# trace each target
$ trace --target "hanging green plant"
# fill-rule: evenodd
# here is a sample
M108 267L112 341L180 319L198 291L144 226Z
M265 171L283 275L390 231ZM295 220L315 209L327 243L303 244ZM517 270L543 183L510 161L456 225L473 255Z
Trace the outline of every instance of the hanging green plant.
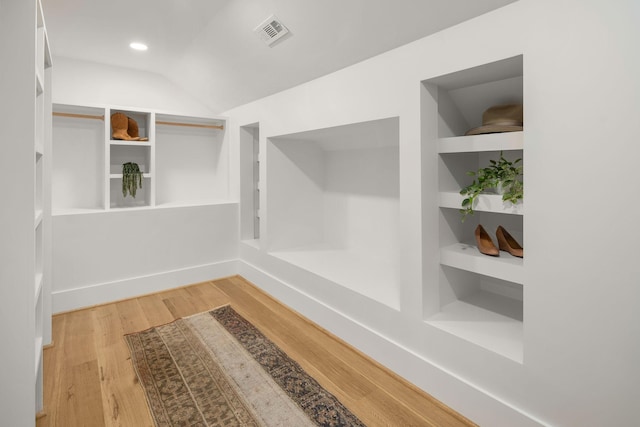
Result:
M474 177L473 182L461 190L460 194L466 197L461 202L462 208L460 211L463 223L467 215L474 213L473 207L476 199L479 194L488 192L492 190L498 189L498 193L502 193L502 200L515 204L519 201L523 199L523 185L522 181L523 173L523 166L520 164L522 160L521 158L511 161L505 159L501 150L499 161L490 160L490 166L474 171L467 172L467 175Z
M122 165L122 192L124 197L126 197L128 192L134 199L138 188L142 188L143 174L140 169L137 163L127 162Z

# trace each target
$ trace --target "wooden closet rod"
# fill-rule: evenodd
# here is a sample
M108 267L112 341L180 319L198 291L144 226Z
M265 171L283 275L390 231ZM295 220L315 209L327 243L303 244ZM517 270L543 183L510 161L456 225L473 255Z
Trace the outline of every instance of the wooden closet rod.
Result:
M104 116L95 115L79 114L71 113L57 112L53 112L52 114L53 116L70 117L74 118L93 119L104 120Z
M214 129L223 130L225 126L221 125L210 125L190 123L171 122L163 121L156 121L156 124L177 126L192 127ZM57 112L51 113L55 116L88 119L95 119L104 120L104 116L71 113Z
M165 125L179 126L190 127L204 128L215 129L223 130L225 126L219 125L207 125L203 124L185 123L174 122L160 121L156 121L156 124Z

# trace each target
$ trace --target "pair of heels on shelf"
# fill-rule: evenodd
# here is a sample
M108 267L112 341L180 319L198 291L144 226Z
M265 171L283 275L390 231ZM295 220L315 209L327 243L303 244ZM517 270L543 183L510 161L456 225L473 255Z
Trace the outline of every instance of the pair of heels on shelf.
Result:
M508 252L513 256L523 258L523 248L502 226L498 226L496 233L496 237L498 241L498 245L499 249L495 246L491 238L482 225L478 225L475 230L475 237L477 244L478 250L483 254L491 256L499 256L499 251L502 250Z

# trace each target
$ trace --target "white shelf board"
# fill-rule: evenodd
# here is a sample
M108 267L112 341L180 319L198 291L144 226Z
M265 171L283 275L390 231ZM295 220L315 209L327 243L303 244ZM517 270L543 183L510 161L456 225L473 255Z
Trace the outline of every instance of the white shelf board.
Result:
M143 210L156 209L186 208L190 207L211 206L234 204L238 204L238 202L233 200L219 199L221 200L197 201L173 202L161 203L154 206L126 207L121 208L113 207L108 209L98 208L78 208L58 209L52 212L52 216L85 215L107 213L113 211Z
M476 152L493 151L522 150L524 146L524 139L522 130L517 132L511 132L487 134L464 136L441 138L438 139L438 153L453 153Z
M109 143L113 146L152 146L151 141L135 141L115 140L110 140Z
M522 311L522 301L481 291L463 300L457 300L443 307L440 312L427 319L426 323L458 337L506 357L519 363L523 363L523 332ZM495 311L486 309L487 301L494 307L501 307ZM500 310L504 313L518 313L520 318L515 318L508 315L501 314Z
M48 36L46 31L45 30L44 37L44 68L46 69L52 67L52 58L49 40Z
M523 259L515 257L504 251L500 251L500 257L494 257L481 254L475 245L463 243L457 243L440 249L440 264L445 265L463 270L520 284L524 284L524 276Z
M122 179L123 175L122 173L113 173L109 175L110 179ZM143 177L144 179L148 179L152 177L152 174L148 173L143 173Z
M39 209L35 211L34 228L36 228L41 224L43 217L43 210L41 209Z
M40 161L40 160L44 155L44 146L42 138L40 136L36 136L35 143L35 151L36 161Z
M269 254L311 272L396 310L400 310L400 302L398 274L391 262L369 257L356 251L333 247L321 244L270 252Z
M147 205L142 206L121 207L111 207L106 211L113 212L118 212L133 211L146 210L155 209L155 206Z
M36 96L40 96L44 91L44 81L41 75L40 74L39 70L36 70L35 77Z
M38 374L39 368L41 361L42 356L43 338L42 336L36 336L35 339L35 367L36 381Z
M160 209L167 208L196 207L201 206L213 206L218 205L237 204L238 202L230 200L224 199L219 199L217 200L208 200L186 201L164 202L160 203L156 203L155 209L156 208Z
M501 195L487 194L481 194L476 197L473 209L476 211L492 212L497 213L519 215L524 215L524 203L521 201L515 205L509 202L504 202ZM457 192L450 191L452 192L439 192L439 206L445 208L460 209L462 201L465 197Z
M64 209L57 209L52 212L52 216L80 215L88 214L92 214L105 212L104 208L66 208Z
M36 306L38 302L38 300L42 291L43 283L44 278L43 273L36 273L35 278L35 289L34 296L35 294L34 303Z

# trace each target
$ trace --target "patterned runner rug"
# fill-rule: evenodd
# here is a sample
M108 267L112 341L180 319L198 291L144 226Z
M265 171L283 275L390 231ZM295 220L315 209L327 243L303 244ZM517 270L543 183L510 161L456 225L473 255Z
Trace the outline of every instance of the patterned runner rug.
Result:
M290 426L294 427L313 426L364 426L364 424L255 327L227 305L212 311L177 320L169 324L125 336L136 372L145 392L156 426Z

